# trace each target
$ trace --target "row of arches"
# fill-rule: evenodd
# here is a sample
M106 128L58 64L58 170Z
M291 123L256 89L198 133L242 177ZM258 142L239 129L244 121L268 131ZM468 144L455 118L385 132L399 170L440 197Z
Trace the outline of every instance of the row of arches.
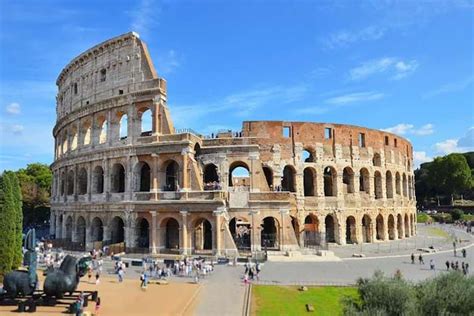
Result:
M151 136L153 129L153 117L151 108L145 107L137 110L136 117L133 124L129 124L129 116L125 110L117 110L111 115L109 120L107 119L108 115L104 114L99 114L93 119L85 119L74 125L68 128L65 128L64 132L56 137L56 154L58 158L69 151L75 150L82 146L102 144L112 141L117 141L127 139L129 135L144 136Z

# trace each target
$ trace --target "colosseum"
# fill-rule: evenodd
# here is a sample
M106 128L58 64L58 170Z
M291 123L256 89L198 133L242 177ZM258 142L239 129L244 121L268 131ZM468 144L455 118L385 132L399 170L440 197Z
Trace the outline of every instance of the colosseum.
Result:
M416 216L413 165L413 148L406 139L387 132L343 124L277 121L244 121L241 131L221 131L206 137L190 129L175 130L167 103L167 82L158 76L144 42L133 32L113 38L93 47L73 59L61 72L57 80L57 119L53 132L55 140L55 159L51 167L54 175L51 203L51 233L59 241L89 249L106 245L122 245L126 251L156 254L200 254L233 256L254 251L299 251L336 244L387 242L396 239L407 238L416 234Z

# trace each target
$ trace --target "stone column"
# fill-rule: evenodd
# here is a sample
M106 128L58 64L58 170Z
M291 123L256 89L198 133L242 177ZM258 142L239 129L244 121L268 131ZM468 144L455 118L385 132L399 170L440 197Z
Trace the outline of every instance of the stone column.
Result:
M61 238L60 234L61 230L60 221L60 213L56 211L55 224L55 239L59 239Z
M388 225L388 216L383 216L383 239L384 241L388 241L389 240Z
M104 225L103 228L103 241L110 241L111 239L111 231L108 225Z
M63 218L63 219L61 227L61 237L59 238L65 239L66 237L66 217L64 213ZM74 231L75 230L74 228L74 224L73 227Z
M289 238L287 240L286 236L287 232L286 231L286 226L285 226L287 221L286 219L289 215L289 210L287 209L280 209L279 211L280 213L281 225L278 230L280 236L279 240L280 246L281 251L285 251L289 249L289 244L287 247L287 242Z
M255 216L259 214L259 211L253 210L249 210L249 214L251 217L251 253L262 250L261 249L261 240L260 231L256 224L255 220Z
M148 213L150 213L152 217L151 226L151 234L150 247L150 251L152 254L156 254L157 252L157 245L158 247L157 238L157 215L156 211L151 211Z
M77 201L78 199L78 169L79 169L77 164L75 164L73 168L74 168L73 189L73 193L74 201Z
M112 113L109 109L109 111L107 111L106 120L107 118L107 138L105 142L105 144L107 144L112 145L113 141L112 133L113 129L112 120Z
M218 256L222 254L222 234L221 230L222 218L223 210L219 209L215 210L213 213L215 217L215 229L214 227L215 235L215 245L214 254Z
M345 219L341 216L334 215L336 216L333 216L337 219L337 223L334 224L338 226L334 228L337 232L336 238L337 236L336 242L341 245L345 245L346 243L346 223Z
M104 158L102 162L104 172L103 183L103 201L107 201L109 200L111 184L111 169L110 167L108 158Z
M183 254L190 254L190 247L188 239L187 219L188 213L187 211L179 211L182 216L182 226L180 230L181 233L180 240L181 245L180 246L182 255Z
M158 160L158 155L153 153L151 155L153 160L151 177L152 175L151 191L153 196L153 200L158 200L159 182L159 172L158 167L159 169Z
M189 148L186 148L181 151L182 161L182 180L180 184L179 182L180 187L185 191L189 189L189 174L190 170L188 170L188 158Z
M92 160L88 165L88 174L87 185L87 189L88 201L90 202L92 199L92 185L93 177Z
M249 157L250 163L249 167L250 187L250 192L260 192L260 190L258 184L258 180L256 176L256 172L258 167L257 164L261 164L259 160L258 161L259 155L258 153L252 153L254 152L250 153L249 152Z

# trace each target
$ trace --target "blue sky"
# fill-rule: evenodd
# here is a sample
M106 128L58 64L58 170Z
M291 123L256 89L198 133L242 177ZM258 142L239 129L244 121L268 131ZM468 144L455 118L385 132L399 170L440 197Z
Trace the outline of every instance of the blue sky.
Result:
M31 162L51 163L53 158L53 143L51 132L55 122L55 81L62 68L74 57L99 42L128 31L136 31L148 45L158 73L168 81L168 102L177 128L192 128L204 134L223 129L240 130L242 120L285 120L347 123L392 131L410 139L414 145L417 163L451 152L474 150L474 1L466 1L228 1L2 1L0 5L0 170L20 168Z

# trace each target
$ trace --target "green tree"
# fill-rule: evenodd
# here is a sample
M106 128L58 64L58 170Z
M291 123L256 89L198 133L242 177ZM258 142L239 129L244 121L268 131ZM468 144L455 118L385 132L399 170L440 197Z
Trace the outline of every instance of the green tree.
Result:
M444 194L448 195L461 193L472 188L471 171L464 155L460 154L451 154L444 157L437 157L429 166L427 179L435 188L436 193Z
M11 270L13 265L15 237L15 206L14 195L12 185L12 172L4 172L0 178L0 202L1 206L0 217L0 274L3 275Z
M11 180L12 190L14 205L14 227L15 231L14 236L14 248L13 267L18 267L22 265L23 259L22 247L23 235L23 219L22 200L22 196L19 181L15 173L11 172Z
M455 209L451 212L452 218L454 221L459 220L461 219L464 214L465 213L461 210L459 209Z

